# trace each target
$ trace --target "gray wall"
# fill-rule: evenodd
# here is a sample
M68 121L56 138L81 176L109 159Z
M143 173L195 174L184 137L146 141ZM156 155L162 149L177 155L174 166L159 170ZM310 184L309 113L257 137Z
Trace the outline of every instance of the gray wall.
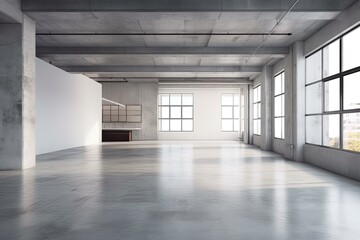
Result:
M139 82L133 83L111 82L102 83L103 88L103 97L113 101L118 102L125 105L137 104L142 105L142 123L103 123L103 128L130 127L134 127L143 129L140 131L133 131L133 140L157 140L157 105L158 83L151 83Z

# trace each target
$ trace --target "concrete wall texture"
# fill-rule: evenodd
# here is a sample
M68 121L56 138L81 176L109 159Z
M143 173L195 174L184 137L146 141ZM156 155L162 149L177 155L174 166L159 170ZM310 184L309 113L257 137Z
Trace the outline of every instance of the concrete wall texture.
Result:
M70 148L86 145L97 144L101 142L101 115L102 93L100 84L80 74L70 74L39 59L36 59L36 154L40 154Z
M0 123L0 169L8 170L13 169L23 169L35 166L35 22L23 14L22 19L22 24L0 24L0 30L1 34L0 43Z
M126 105L142 105L142 123L103 123L103 128L117 128L115 127L124 128L128 127L131 128L141 128L141 131L133 131L133 140L157 140L157 103L158 83L148 83L144 82L128 83L122 83L114 82L116 83L107 82L102 84L103 97L110 100Z

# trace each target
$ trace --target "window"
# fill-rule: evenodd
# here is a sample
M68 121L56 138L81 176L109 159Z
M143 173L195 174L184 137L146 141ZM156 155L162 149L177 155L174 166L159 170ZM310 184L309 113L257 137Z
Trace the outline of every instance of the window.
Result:
M229 93L225 94L222 94L222 104L221 108L222 122L222 131L225 132L239 132L240 124L239 117L240 119L240 98L239 94L233 93Z
M125 105L127 106L119 105L103 105L102 108L102 121L105 123L141 123L142 121L142 106L140 105Z
M359 44L360 40L360 27L357 28L344 35L306 58L306 143L308 143L352 151L360 152L360 95L358 92L360 88L360 62L359 58L360 50Z
M254 102L253 100L253 111L254 117L253 115L254 125L254 134L257 135L261 135L261 87L259 84L258 86L254 88L253 93L254 97L253 95Z
M285 119L285 76L284 72L280 73L274 77L274 136L275 138L284 139L285 133L284 121Z
M166 132L193 132L193 94L159 94L159 112L158 110L159 118L158 116L159 124L159 131Z

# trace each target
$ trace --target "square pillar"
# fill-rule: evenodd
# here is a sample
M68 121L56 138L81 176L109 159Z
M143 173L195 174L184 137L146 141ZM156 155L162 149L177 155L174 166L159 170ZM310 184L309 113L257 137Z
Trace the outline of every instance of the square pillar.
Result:
M0 126L0 170L26 169L35 166L35 64L35 22L27 16L23 14L22 24L0 24Z

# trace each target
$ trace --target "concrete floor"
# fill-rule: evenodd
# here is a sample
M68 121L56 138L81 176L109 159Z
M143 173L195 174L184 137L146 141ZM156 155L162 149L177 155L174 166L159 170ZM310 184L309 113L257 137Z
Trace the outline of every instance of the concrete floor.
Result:
M288 239L325 239L360 240L360 183L305 164L285 161L278 155L234 142L133 142L72 149L39 156L37 167L23 172L0 172L0 239L12 240L16 239L87 240L129 239L136 240L191 240Z

